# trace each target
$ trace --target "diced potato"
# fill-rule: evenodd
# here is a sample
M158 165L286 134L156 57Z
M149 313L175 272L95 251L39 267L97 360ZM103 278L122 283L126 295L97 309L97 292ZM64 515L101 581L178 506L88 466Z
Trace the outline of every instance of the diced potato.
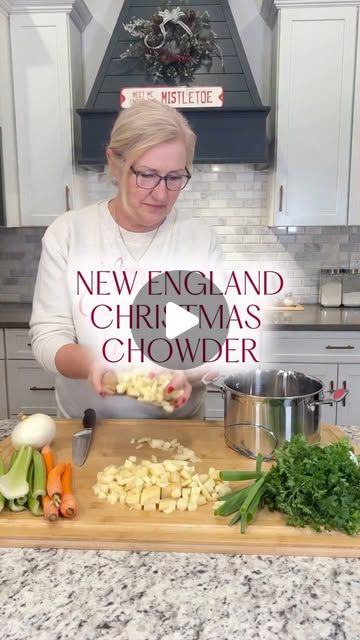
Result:
M188 511L195 511L199 508L198 507L197 503L195 503L189 502L188 505Z
M175 510L176 508L176 500L172 499L161 499L159 503L159 511L164 511L170 509Z
M177 510L182 511L186 511L188 507L188 499L184 497L182 497L178 499L176 504L177 506Z
M205 496L201 495L197 498L197 505L199 506L207 504L207 500Z
M203 484L209 479L209 475L207 474L198 474L199 479Z
M131 462L136 463L137 459L136 456L129 456L129 458L128 458Z
M126 499L126 503L129 505L139 504L140 502L140 496L141 496L140 492L134 493L136 492L131 492L127 494Z
M144 488L141 494L141 504L145 505L146 504L155 504L160 502L160 491L161 493L160 487L156 486L152 486Z
M181 482L181 478L179 472L177 471L173 471L175 472L170 472L170 481L172 482L179 483Z
M114 494L109 494L107 497L108 502L111 504L116 504L118 501L118 496Z
M141 511L142 509L142 505L140 504L136 504L132 505L134 510L138 510Z

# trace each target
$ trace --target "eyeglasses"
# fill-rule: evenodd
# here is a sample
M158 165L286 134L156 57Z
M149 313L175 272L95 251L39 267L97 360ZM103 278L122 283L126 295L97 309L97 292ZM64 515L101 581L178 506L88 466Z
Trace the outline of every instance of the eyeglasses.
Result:
M151 190L158 186L163 179L166 185L166 188L171 191L179 191L185 188L191 178L191 175L187 168L185 168L186 174L168 174L165 176L161 176L154 172L142 170L144 171L135 170L131 165L130 169L136 177L136 183L139 188Z

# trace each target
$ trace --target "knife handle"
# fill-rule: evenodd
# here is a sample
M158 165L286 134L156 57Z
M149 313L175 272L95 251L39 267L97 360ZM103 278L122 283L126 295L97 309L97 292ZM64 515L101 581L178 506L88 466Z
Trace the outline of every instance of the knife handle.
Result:
M96 422L96 414L95 410L91 409L86 409L84 412L83 422L83 426L86 428L92 428L95 426Z

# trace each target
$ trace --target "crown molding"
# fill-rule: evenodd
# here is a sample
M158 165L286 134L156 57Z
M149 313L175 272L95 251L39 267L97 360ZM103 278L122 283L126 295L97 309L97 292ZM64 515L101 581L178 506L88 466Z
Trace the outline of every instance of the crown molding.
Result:
M91 20L92 14L83 0L0 0L0 9L6 15L24 13L68 13L80 31L84 30Z
M280 9L286 8L305 7L331 7L336 6L340 7L349 6L360 6L360 0L263 0L260 12L265 21L268 25L272 27L275 21L277 13Z

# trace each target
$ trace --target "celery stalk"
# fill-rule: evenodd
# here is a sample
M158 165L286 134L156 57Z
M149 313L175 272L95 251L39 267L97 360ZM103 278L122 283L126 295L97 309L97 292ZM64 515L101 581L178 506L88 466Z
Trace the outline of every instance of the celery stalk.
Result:
M0 492L0 512L4 509L5 503L5 498ZM5 471L3 460L0 457L0 475L3 475Z
M28 474L29 492L27 498L27 503L28 507L33 515L39 516L43 515L43 510L38 496L34 497L35 477L35 466L33 460L30 465Z
M7 474L0 475L0 492L6 499L13 500L17 498L21 498L28 494L29 488L27 477L29 466L32 459L32 448L29 446L22 446L20 449L13 464Z
M31 494L34 499L46 495L46 470L45 463L43 457L39 451L33 450L32 458L33 460L33 473L32 494Z
M9 502L9 508L11 511L18 512L26 510L26 509L25 505L18 505L15 499L10 499Z

